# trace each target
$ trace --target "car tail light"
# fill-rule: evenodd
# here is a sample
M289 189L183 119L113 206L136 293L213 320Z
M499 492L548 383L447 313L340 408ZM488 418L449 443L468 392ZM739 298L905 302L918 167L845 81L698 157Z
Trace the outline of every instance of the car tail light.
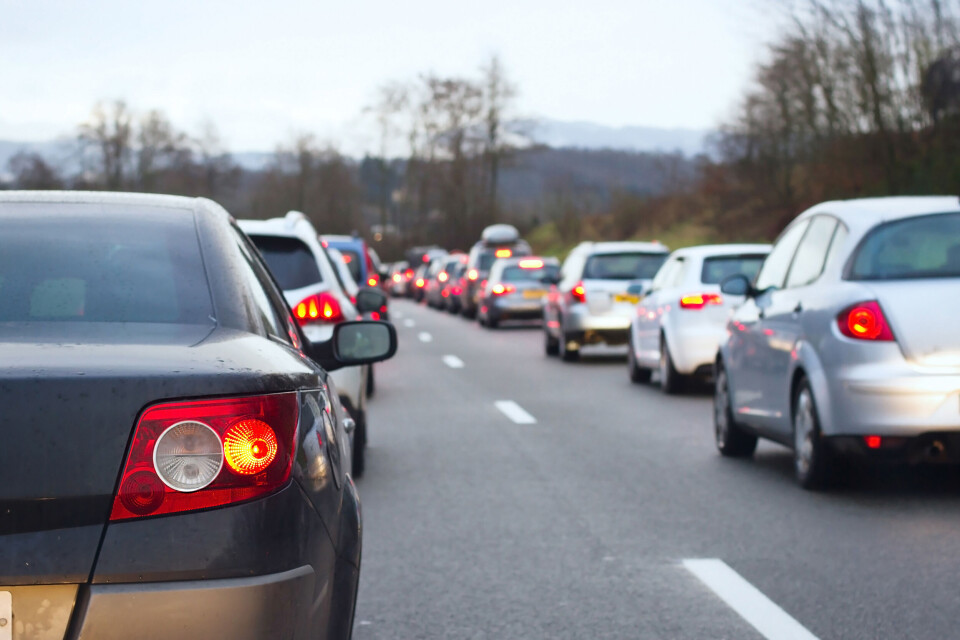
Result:
M443 289L441 293L442 297L446 298L449 297L450 293L450 290L448 289Z
M446 271L441 271L438 275L438 281L442 283L448 281L449 277Z
M570 292L571 296L575 302L584 303L586 302L586 296L585 287L581 281L574 286Z
M877 435L869 435L864 437L865 445L870 449L880 449L883 443L881 436Z
M336 323L344 320L342 310L336 298L327 291L307 297L294 307L294 315L301 326L315 322L321 322Z
M413 278L414 272L412 269L407 269L404 273L404 279L409 280Z
M381 320L381 316L380 312L371 312L371 320L377 321Z
M456 286L452 288L452 295L453 295L457 296L462 294L462 289L460 286Z
M894 341L894 336L879 305L876 301L866 301L851 306L839 314L837 319L838 327L843 335L854 339L878 341Z
M372 287L376 287L379 283L379 276L370 276L367 281L368 286Z
M423 278L418 278L415 283L416 287L420 288L424 288L425 282Z
M174 402L154 405L144 411L137 423L111 511L111 521L204 509L242 502L267 495L283 487L290 479L298 417L298 401L296 392L258 396Z
M542 260L532 259L528 259L519 261L519 267L523 269L538 269L543 268L544 264Z
M680 301L680 308L687 309L698 310L703 308L708 305L720 305L724 302L721 294L709 293L693 294L682 297Z
M479 277L479 273L477 269L470 269L468 272L467 276L468 280L472 281L476 281Z
M392 277L393 282L398 283L400 283L402 279L401 275L399 273L395 273Z
M512 256L512 249L498 249L495 253L495 258L508 258Z
M352 259L351 255L344 253L342 255L342 260L344 263L349 265L352 261Z
M491 290L494 296L498 296L510 294L515 292L516 290L515 286L511 285L506 285L498 283L493 286Z
M429 254L423 254L422 258L422 262L428 262L429 260Z

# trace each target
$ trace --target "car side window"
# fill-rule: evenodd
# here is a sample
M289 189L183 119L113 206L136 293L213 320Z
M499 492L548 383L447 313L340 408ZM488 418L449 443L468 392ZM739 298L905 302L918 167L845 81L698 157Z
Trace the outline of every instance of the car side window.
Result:
M651 287L651 291L657 291L663 288L670 278L676 262L676 258L670 258L664 264L654 277Z
M838 223L829 247L824 265L825 267L833 262L840 253L849 233L843 223Z
M803 286L813 283L822 273L830 243L837 225L837 220L830 216L822 215L813 218L797 249L796 254L789 271L786 283L786 288Z
M238 248L243 258L241 262L241 270L248 285L252 300L258 311L258 315L264 330L268 336L290 344L291 339L283 322L281 321L266 289L269 285L264 282L265 278L269 283L269 277L264 274L258 274L258 270L262 269L251 247L238 230L234 229L235 237Z
M782 288L791 263L797 248L809 224L809 219L805 219L788 227L779 238L765 261L763 266L758 274L755 286L757 290L762 291L771 287Z
M683 257L677 257L675 267L673 273L670 274L670 278L665 287L673 288L678 287L682 284L686 271L687 262Z

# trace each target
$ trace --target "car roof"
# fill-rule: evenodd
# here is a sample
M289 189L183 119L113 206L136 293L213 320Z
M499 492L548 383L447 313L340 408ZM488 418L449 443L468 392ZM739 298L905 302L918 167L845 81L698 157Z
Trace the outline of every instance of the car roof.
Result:
M924 215L954 212L960 212L960 199L956 196L893 196L885 197L830 201L818 204L799 215L797 219L807 218L821 213L830 214L838 218L852 229L869 228L883 222L897 219Z
M363 244L363 238L346 235L327 235L325 234L321 236L321 239L329 243L342 244L354 244L359 245Z
M265 220L258 220L248 219L238 220L239 225L243 231L249 235L266 235L284 237L293 237L308 241L308 245L313 243L308 240L316 241L316 232L310 222L302 212L291 211L281 218L273 218Z
M230 215L220 205L213 201L205 198L126 192L72 191L0 191L0 204L10 203L25 204L32 203L101 205L181 209L201 213L205 212L212 215Z
M705 257L729 255L736 255L748 253L769 253L773 245L765 244L714 244L712 245L702 245L683 248L675 250L672 255L676 255L686 257Z
M579 250L592 254L602 254L632 252L669 253L669 249L664 245L658 242L621 241L617 242L583 242L574 249Z
M557 266L560 264L558 259L554 257L535 256L518 256L507 258L501 258L496 260L494 264L496 265L501 264L506 266L510 266L518 264L522 261L531 260L539 260L543 261L544 265L553 265Z

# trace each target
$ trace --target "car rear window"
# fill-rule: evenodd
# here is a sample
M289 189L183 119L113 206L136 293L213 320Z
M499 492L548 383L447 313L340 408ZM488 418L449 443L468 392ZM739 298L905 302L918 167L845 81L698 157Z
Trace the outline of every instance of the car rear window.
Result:
M68 214L44 213L31 204L27 215L7 214L0 216L0 322L77 321L81 322L210 324L213 310L192 212L164 209L161 214L151 211L132 211L120 214L108 213L83 206L71 208Z
M508 257L528 255L528 251L522 247L499 247L482 250L478 258L476 268L481 271L488 271L498 256L496 255L497 251L509 250L511 255L502 257Z
M355 250L343 248L338 248L349 271L355 282L360 283L362 280L362 267L359 253Z
M718 284L728 277L740 274L745 275L752 283L761 267L766 256L762 254L753 254L749 255L729 255L704 258L700 281L704 284Z
M555 265L546 265L539 268L523 268L519 266L511 266L504 269L500 279L505 282L541 281L545 276L550 275L557 278L559 271L559 267Z
M283 290L293 290L316 284L323 281L316 259L308 246L302 241L297 238L259 235L249 235L251 239L262 255L275 279Z
M886 223L872 230L860 244L849 269L848 278L854 280L886 280L930 278L960 277L960 212L922 216Z
M632 253L623 253L596 254L589 257L584 268L583 279L608 279L619 280L652 279L668 257L666 253Z

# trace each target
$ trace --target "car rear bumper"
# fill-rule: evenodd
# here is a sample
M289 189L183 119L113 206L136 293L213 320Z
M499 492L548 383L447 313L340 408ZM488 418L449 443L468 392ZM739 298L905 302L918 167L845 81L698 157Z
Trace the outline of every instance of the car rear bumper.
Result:
M563 316L563 327L566 332L604 332L609 331L626 333L629 329L632 317L630 313L618 313L614 310L604 313L593 313L584 305L576 305L568 308Z
M668 344L675 369L680 373L686 375L691 375L706 366L712 365L716 359L719 345L725 334L723 328L708 326L694 326L690 327L681 327L676 329L668 335Z
M263 576L228 579L138 584L101 584L91 586L83 611L78 611L79 640L124 640L135 637L141 640L166 639L183 635L199 638L230 638L234 640L306 637L309 631L309 613L313 607L314 571L307 565L286 572Z
M871 435L912 437L931 432L960 432L960 374L921 371L906 364L897 367L879 364L864 364L840 369L828 382L831 402L830 421L823 425L824 435Z
M505 298L489 298L483 301L483 305L487 307L487 312L490 317L502 319L539 319L543 317L543 308L542 301L538 299L529 300L521 298L513 299Z

